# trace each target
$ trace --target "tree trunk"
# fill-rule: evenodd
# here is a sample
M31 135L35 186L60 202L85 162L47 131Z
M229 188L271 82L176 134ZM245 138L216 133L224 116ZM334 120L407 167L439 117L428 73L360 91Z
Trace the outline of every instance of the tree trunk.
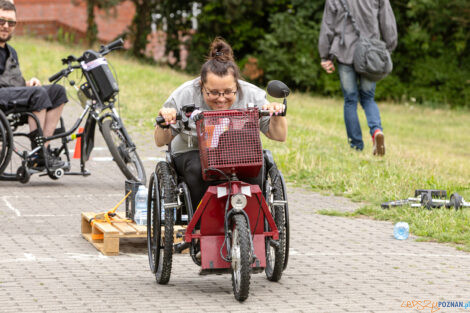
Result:
M132 54L137 57L141 58L145 57L145 50L148 42L147 38L150 33L151 29L151 22L152 20L151 15L155 6L155 1L151 0L132 0L135 5L136 9L136 13L132 23L131 30L132 50Z
M91 46L97 41L97 34L98 32L96 23L95 18L94 10L95 6L95 0L87 0L87 25L86 38L90 47Z

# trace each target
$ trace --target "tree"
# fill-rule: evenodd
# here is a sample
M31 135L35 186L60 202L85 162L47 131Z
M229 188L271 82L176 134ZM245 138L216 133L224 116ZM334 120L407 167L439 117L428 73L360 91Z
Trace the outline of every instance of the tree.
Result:
M125 0L86 0L87 12L87 25L86 38L90 46L96 43L98 31L95 19L95 9L101 9L108 10L114 7L120 3ZM73 0L74 5L79 5L81 2L81 0Z
M269 26L269 18L273 13L286 10L289 0L247 0L243 1L237 0L204 0L199 2L202 7L201 12L198 16L198 28L196 33L192 38L190 45L190 54L188 64L188 71L197 72L207 53L210 42L217 36L222 36L232 46L236 60L242 60L250 54L256 51L259 39L263 37Z
M145 50L148 43L148 36L151 31L152 15L155 11L157 6L163 0L132 0L136 8L136 12L130 28L130 37L132 44L131 50L133 55L139 58L145 58Z
M173 54L177 61L175 65L179 64L180 46L182 44L181 39L191 31L192 27L191 22L193 5L197 2L185 0L160 0L160 3L156 7L155 14L160 17L157 23L162 29L167 33L165 55Z

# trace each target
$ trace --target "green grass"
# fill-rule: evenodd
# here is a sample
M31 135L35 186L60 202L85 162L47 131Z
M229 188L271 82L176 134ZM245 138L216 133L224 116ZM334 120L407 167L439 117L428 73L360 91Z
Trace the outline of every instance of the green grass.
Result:
M353 151L347 144L343 117L342 100L321 98L301 93L293 93L288 99L289 138L285 144L262 139L266 147L272 150L278 163L289 182L329 194L343 195L369 204L352 215L365 215L384 220L409 222L413 234L441 242L453 242L470 251L470 208L457 213L453 210L440 209L428 210L408 207L386 210L380 208L380 202L411 197L416 189L444 189L450 192L457 192L465 198L470 200L470 151L469 147L470 129L470 112L440 109L433 109L410 105L379 104L383 123L387 150L384 158L372 157L372 144L362 108L359 112L365 144L364 152ZM192 78L165 67L144 64L120 54L115 54L108 57L117 73L121 90L120 97L122 114L128 125L139 129L152 128L154 118L162 104L173 90L180 84ZM12 43L18 51L22 70L26 77L36 76L44 81L51 75L61 69L60 59L71 53L79 56L81 49L28 38L16 38Z

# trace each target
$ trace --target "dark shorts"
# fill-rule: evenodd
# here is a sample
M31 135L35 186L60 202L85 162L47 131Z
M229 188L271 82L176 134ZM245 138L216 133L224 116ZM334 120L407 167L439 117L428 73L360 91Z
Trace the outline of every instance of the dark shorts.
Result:
M53 109L69 101L68 100L64 86L59 85L44 85L46 86L28 87L8 87L0 88L0 109L6 112L37 112L45 109L49 110Z

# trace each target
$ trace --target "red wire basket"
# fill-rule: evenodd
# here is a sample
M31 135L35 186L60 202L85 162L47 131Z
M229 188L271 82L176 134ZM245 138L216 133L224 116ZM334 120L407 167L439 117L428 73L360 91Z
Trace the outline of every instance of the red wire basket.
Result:
M208 111L202 112L203 118L199 119L196 124L203 178L205 180L215 180L220 179L224 176L219 172L211 169L217 169L229 175L236 174L238 178L249 177L256 177L263 164L262 148L259 131L259 116L258 109L251 109L249 110L228 110Z

